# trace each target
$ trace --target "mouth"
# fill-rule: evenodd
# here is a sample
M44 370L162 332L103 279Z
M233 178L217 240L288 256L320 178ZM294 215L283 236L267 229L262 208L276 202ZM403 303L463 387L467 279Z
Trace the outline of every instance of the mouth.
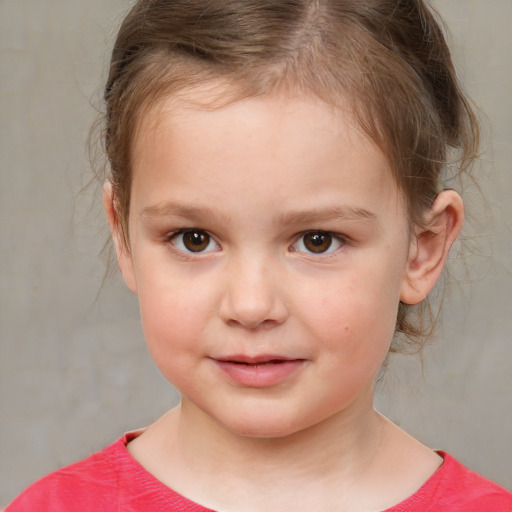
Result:
M265 355L257 356L231 356L224 358L218 358L219 361L229 363L252 366L260 365L273 364L278 364L289 361L296 360L290 358L279 356L269 356Z
M293 359L285 357L273 355L264 355L252 357L240 355L213 359L222 373L230 382L241 386L248 387L262 388L269 387L279 384L287 380L300 371L305 365L306 361L303 359Z
M238 361L232 361L230 360L224 362L226 362L240 365L251 366L266 365L281 364L288 361L289 360L282 360L276 359L274 360L266 361L255 363L244 362Z

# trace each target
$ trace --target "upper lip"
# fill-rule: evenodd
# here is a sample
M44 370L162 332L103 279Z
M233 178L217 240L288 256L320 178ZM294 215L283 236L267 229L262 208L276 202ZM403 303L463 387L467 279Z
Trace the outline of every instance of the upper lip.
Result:
M237 355L232 355L216 357L212 358L220 362L229 362L249 364L260 364L272 362L278 362L289 361L302 360L299 358L289 357L280 355L272 354L251 355L239 354L235 354Z

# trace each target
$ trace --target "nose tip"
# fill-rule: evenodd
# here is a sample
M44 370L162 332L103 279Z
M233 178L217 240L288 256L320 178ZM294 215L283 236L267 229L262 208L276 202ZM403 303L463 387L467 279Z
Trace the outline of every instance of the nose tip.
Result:
M239 325L252 330L263 327L269 327L280 324L284 321L286 314L284 305L276 294L269 290L263 294L261 289L257 290L247 288L239 294L235 294L231 293L229 299L230 304L226 309L225 320L231 325Z
M277 313L275 309L267 307L260 303L251 308L242 308L239 306L233 310L233 314L227 318L227 323L232 326L238 325L250 330L254 330L262 328L269 328L275 325L280 325L283 321L282 316Z
M284 322L288 314L286 305L282 295L282 287L279 279L273 279L268 269L264 267L255 268L247 268L243 271L233 272L230 276L221 308L221 314L225 322L232 326L241 326L247 329L269 328Z

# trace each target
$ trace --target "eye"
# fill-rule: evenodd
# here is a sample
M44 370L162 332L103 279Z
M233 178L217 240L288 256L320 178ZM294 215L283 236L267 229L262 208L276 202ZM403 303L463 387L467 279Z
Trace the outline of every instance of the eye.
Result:
M319 254L331 253L339 248L343 245L343 241L337 236L329 232L319 231L311 231L303 234L292 246L293 251Z
M190 253L201 253L214 251L219 249L218 245L206 231L195 229L189 229L176 232L170 237L171 244L177 249L183 252Z

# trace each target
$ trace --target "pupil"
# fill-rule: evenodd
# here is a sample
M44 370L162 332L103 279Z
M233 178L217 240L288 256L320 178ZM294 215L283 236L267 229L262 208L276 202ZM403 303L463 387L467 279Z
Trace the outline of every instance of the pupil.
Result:
M305 236L304 243L308 250L314 253L321 253L326 251L330 246L332 242L332 239L330 235L325 233L312 233Z
M324 243L324 238L326 238L322 235L316 234L311 237L311 241L313 244L314 245L318 247L322 246Z
M195 245L200 245L202 242L204 237L197 233L193 233L191 236L191 242Z

